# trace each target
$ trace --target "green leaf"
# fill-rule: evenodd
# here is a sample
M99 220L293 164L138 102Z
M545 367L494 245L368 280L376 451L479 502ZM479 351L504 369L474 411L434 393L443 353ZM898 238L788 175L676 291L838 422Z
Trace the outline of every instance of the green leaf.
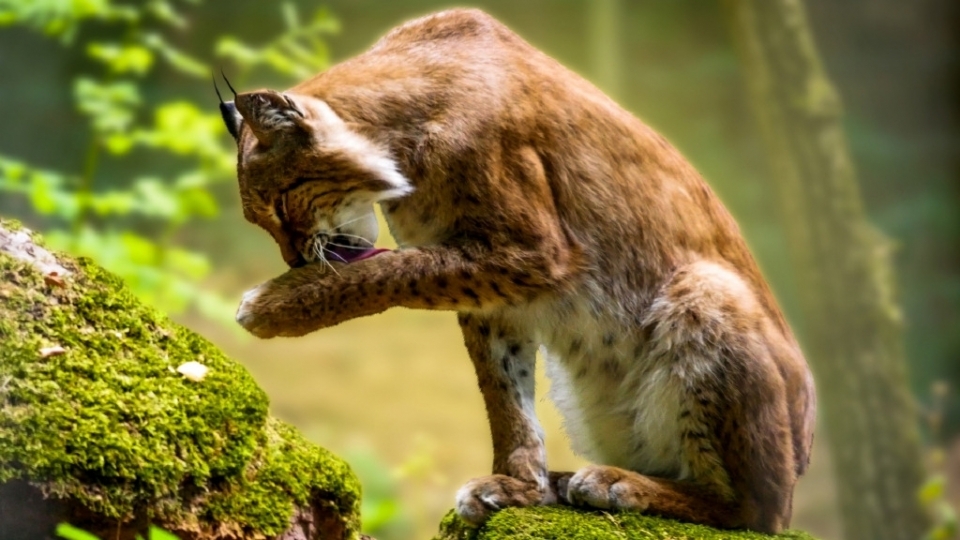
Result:
M182 28L186 27L187 22L175 9L167 0L150 0L144 7L145 12L149 13L155 18L177 28Z
M172 248L167 250L165 254L166 268L179 275L183 275L197 282L209 273L211 267L208 259L206 255L177 248Z
M63 43L68 43L75 37L80 26L88 20L98 20L108 22L135 22L139 17L138 10L132 6L114 5L108 0L38 1L6 1L0 3L0 25L18 24L60 39Z
M152 177L138 179L134 186L134 191L141 203L139 209L142 214L153 217L170 219L180 214L179 204L175 193L163 181Z
M260 62L261 56L260 52L237 39L231 36L224 36L219 39L215 47L215 54L220 57L230 59L242 66L249 67L254 65Z
M155 51L173 68L185 74L200 78L209 78L211 71L206 65L184 53L175 47L166 42L160 34L152 33L144 34L143 41L144 45Z
M4 189L17 189L21 186L21 181L26 175L27 167L21 162L0 156L0 177L5 181L3 185Z
M281 11L284 22L288 30L294 30L300 28L299 18L295 4L286 0L281 6Z
M199 313L209 319L221 322L227 328L239 330L240 326L235 324L235 314L237 307L237 301L234 299L227 299L220 293L204 288L200 288L193 298L194 304Z
M288 75L299 78L309 76L310 71L281 51L279 47L272 47L263 51L263 59L270 67L279 72Z
M155 266L158 261L159 248L154 242L132 232L121 232L120 237L121 243L130 262L136 264L144 266Z
M136 209L137 202L133 193L126 191L111 191L103 193L95 194L90 198L89 205L97 215L102 216L111 216L109 215L123 216L130 214Z
M173 44L158 28L184 26L185 20L177 10L185 3L196 3L201 0L144 0L132 3L119 0L0 0L0 27L15 25L44 33L64 43L80 39L76 46L97 64L91 68L106 75L82 74L72 81L75 106L88 120L93 132L91 143L106 149L92 170L83 172L111 187L105 191L93 191L70 169L46 170L0 155L0 197L14 192L38 214L51 217L45 223L70 223L70 229L44 230L49 246L92 258L121 277L142 300L170 313L192 306L208 317L226 323L231 329L235 304L200 282L210 273L210 261L204 254L186 249L176 240L183 237L181 225L194 218L216 216L220 207L209 186L234 178L236 151L215 108L184 101L161 103L151 101L141 78L156 68L158 62L191 76L207 78L211 69ZM327 65L329 55L322 35L337 30L338 22L324 9L306 17L291 0L284 0L280 14L287 29L259 48L227 35L216 42L217 55L233 59L243 68L271 66L292 77L310 76ZM114 169L109 159L136 150L144 165L165 158L172 168L168 178L150 177L144 169L134 174L132 181L108 177ZM140 112L145 104L152 115L151 124L139 124ZM90 23L109 32L83 32ZM104 36L124 36L112 42Z
M321 7L315 11L310 25L311 31L318 33L334 34L339 32L341 28L339 20L335 17L327 7Z
M60 523L56 529L56 534L59 536L68 540L101 540L97 536L66 523Z
M178 101L159 105L155 110L153 128L136 130L132 135L136 143L150 147L165 149L180 155L194 155L209 161L213 165L226 171L232 169L233 151L226 146L221 136L225 130L222 120L216 111L206 112L199 109L195 104L184 101Z
M105 133L122 131L128 128L133 119L133 109L140 104L141 99L137 85L128 81L122 81L114 83L103 83L87 77L81 77L76 80L74 87L74 95L79 110L91 118L95 130Z
M43 215L56 215L68 219L73 218L79 210L80 204L78 196L74 193L64 189L65 181L63 176L54 172L39 170L30 170L27 192L34 210Z
M325 45L317 36L326 33L332 33L339 30L339 23L327 10L321 9L315 12L308 25L303 26L293 3L284 3L281 10L287 30L270 43L258 48L247 45L233 37L224 37L217 43L216 52L218 56L230 58L242 66L248 68L264 64L279 72L295 78L307 77L326 67L329 62L329 54Z
M929 506L934 502L942 498L945 492L946 480L944 476L940 475L936 475L928 480L920 489L918 493L920 500L924 506Z
M211 218L216 216L219 212L218 203L211 193L204 189L195 188L181 191L179 194L179 200L181 208L181 213L186 217L198 216L206 218Z
M394 499L382 499L369 502L365 501L362 504L361 514L363 523L363 530L366 532L373 532L389 524L400 515L401 509L398 501Z
M87 46L87 55L107 65L111 72L119 74L126 73L133 73L137 75L142 75L149 71L154 59L154 53L145 47L137 45L122 45L102 43L92 43Z
M103 141L104 145L108 152L114 155L122 155L127 153L132 149L136 142L136 139L125 132L121 133L114 133L105 137Z
M322 68L322 64L327 63L316 56L316 51L312 51L295 41L290 40L278 45L278 49L290 55L293 59L297 59L308 66L315 66L318 70Z

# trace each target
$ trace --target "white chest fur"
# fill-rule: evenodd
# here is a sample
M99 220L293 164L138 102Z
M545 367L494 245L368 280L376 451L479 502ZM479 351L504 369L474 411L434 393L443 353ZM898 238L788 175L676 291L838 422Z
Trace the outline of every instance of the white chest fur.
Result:
M536 328L552 385L551 396L564 418L566 430L572 441L574 450L597 463L617 466L652 475L680 479L688 473L681 457L681 435L678 421L681 409L679 382L666 362L651 358L645 353L649 348L646 338L638 327L624 323L619 317L603 309L610 303L588 300L590 295L581 295L535 306L538 324Z

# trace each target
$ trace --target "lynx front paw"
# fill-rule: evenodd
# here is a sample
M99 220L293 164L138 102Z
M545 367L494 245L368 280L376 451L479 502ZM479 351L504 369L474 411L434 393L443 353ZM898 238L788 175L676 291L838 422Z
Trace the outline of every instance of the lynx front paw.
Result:
M643 477L637 473L609 466L587 466L577 472L567 481L565 499L572 505L611 510L621 510L625 509L641 511L646 510L650 501L650 492Z
M267 284L263 284L244 293L235 317L236 322L252 334L260 338L271 338L277 335L270 327L268 318L263 312L263 293Z
M492 475L471 480L458 491L456 497L456 509L459 516L468 523L474 526L478 526L485 522L493 513L503 508L512 506L517 507L529 506L542 504L544 499L544 490L534 482L529 482L503 475Z

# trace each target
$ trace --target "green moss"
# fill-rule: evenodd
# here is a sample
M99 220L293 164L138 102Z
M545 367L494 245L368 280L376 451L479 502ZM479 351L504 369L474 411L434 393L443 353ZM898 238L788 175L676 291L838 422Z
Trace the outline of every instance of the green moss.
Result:
M5 218L2 221L2 226L7 230L13 232L19 231L25 228L19 220Z
M434 540L773 540L815 540L803 532L789 531L776 536L772 536L751 532L722 530L633 513L622 513L592 512L557 506L544 506L520 509L510 508L498 512L484 525L477 529L468 527L452 511L445 517L440 526L440 532Z
M346 463L324 449L308 443L291 427L270 417L264 433L266 438L253 462L260 465L251 469L245 477L252 477L251 481L217 493L210 497L206 511L210 521L223 522L243 516L272 530L282 530L287 527L292 509L291 502L304 506L311 500L320 499L338 515L348 517L347 530L359 530L360 483Z
M359 485L346 463L306 442L293 429L267 417L268 399L243 367L230 360L206 340L138 302L119 279L86 260L74 261L58 254L58 261L73 274L65 278L63 286L47 282L33 266L0 252L0 483L16 478L29 481L51 495L74 499L104 517L126 519L145 514L156 521L203 524L216 522L271 535L287 529L295 505L322 498L338 509L348 532L358 531ZM209 367L207 377L194 383L175 371L178 366L193 360ZM65 353L42 357L41 348L63 346Z

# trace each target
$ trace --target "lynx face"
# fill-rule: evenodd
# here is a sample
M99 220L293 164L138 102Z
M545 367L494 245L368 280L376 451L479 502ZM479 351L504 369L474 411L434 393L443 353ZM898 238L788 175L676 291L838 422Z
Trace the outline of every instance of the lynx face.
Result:
M378 225L373 209L374 203L403 196L412 191L410 183L397 169L396 163L386 150L354 131L324 102L315 98L266 90L238 95L235 102L221 103L222 118L238 143L238 177L244 216L249 221L265 229L276 241L286 262L292 267L318 261L354 262L379 253L373 246L378 234Z

